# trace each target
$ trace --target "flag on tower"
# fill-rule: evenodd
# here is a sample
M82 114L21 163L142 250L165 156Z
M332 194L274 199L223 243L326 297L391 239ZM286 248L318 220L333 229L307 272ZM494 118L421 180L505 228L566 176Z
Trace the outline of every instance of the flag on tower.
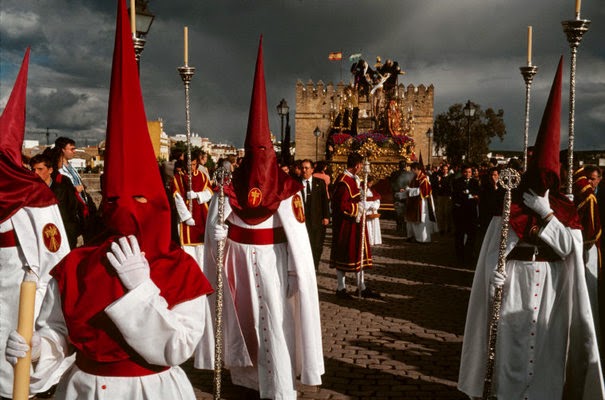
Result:
M342 60L342 52L332 52L330 53L329 54L328 59L331 61L337 61Z

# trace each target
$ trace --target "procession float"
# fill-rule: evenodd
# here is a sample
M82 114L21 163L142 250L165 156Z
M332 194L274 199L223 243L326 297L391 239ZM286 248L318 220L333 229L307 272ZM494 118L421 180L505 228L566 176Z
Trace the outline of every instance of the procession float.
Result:
M393 197L391 187L391 178L398 172L400 161L412 162L418 159L414 135L416 130L415 107L426 94L430 94L430 117L432 121L432 86L426 90L423 86L416 88L412 86L407 87L397 81L403 73L396 61L386 60L383 64L378 56L376 63L372 68L366 60L360 59L351 65L352 83L344 87L330 113L330 126L325 149L325 157L330 166L333 180L345 169L348 155L352 152L360 153L370 164L369 173L376 183L373 189L379 192L382 198L380 210L387 211L393 210Z

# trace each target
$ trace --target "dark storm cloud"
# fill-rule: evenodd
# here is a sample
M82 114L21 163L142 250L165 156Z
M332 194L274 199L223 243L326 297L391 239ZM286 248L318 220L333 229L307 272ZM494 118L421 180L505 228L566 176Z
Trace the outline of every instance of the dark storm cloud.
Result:
M258 39L263 34L270 123L275 133L280 128L275 106L283 96L294 110L296 81L349 82L349 62L335 63L327 61L328 52L342 51L345 59L352 53L361 53L371 63L379 56L396 60L406 72L401 81L405 84L435 86L435 113L445 112L450 105L471 99L485 108L504 109L508 133L503 143L494 143L495 148L520 149L522 141L525 86L518 68L525 64L527 26L532 24L534 31L533 59L539 70L532 86L530 142L535 136L559 56L564 54L566 70L563 99L567 98L569 74L569 49L560 21L573 18L574 0L496 0L492 1L464 0L453 2L438 0L414 1L289 0L239 1L168 1L150 0L149 7L156 16L141 60L141 80L148 119L163 118L168 134L185 132L183 85L176 68L182 64L182 28L189 25L190 65L197 68L191 87L192 130L215 141L226 141L242 146L245 131ZM50 126L69 134L101 137L105 128L115 21L115 1L63 0L2 0L0 71L2 90L0 104L4 104L8 95L4 89L12 85L26 45L32 45L32 64L30 68L28 110L28 128L38 129ZM601 0L584 0L581 15L593 20L578 52L576 107L576 149L604 147L599 136L605 127L605 51L600 41L605 35L605 3ZM562 118L563 135L567 132L566 112Z

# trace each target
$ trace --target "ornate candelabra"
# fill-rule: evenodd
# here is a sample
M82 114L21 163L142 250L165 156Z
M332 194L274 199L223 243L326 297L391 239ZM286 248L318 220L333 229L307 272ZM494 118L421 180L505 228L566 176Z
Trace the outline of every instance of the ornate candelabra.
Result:
M214 370L214 400L219 400L221 397L221 390L222 378L221 378L223 359L223 324L222 320L223 310L223 277L225 240L222 240L217 243L216 294L215 323L215 347ZM218 203L218 224L223 226L225 222L224 209L225 200L224 187L230 183L231 179L231 170L224 165L219 168L215 171L214 179L219 188Z
M189 93L191 80L195 72L195 67L191 67L186 64L184 66L178 67L178 70L185 87L185 103L186 125L187 151L188 161L187 170L188 168L189 190L192 190L192 177L191 154L191 139L190 108L190 95ZM189 200L189 211L192 211L193 202Z
M362 170L363 176L363 184L360 188L361 192L361 201L364 207L358 211L361 213L360 220L361 237L360 248L360 269L357 278L358 298L361 299L361 282L363 281L364 267L364 256L367 251L366 246L366 212L365 205L367 197L367 183L370 172L370 166L369 155L364 158Z
M570 72L569 116L569 136L568 159L568 173L566 190L568 195L572 195L573 175L573 158L575 111L575 80L576 64L577 50L584 34L587 32L591 21L580 18L579 10L576 10L576 19L572 20L562 21L563 28L570 46L571 53Z
M513 169L504 169L500 175L499 180L500 185L505 189L505 194L502 217L502 223L499 247L497 270L500 274L505 274L506 254L506 247L508 239L512 196L511 191L519 185L521 179L519 173ZM483 399L486 400L494 398L491 393L496 354L496 347L499 321L503 296L503 290L502 286L496 286L494 293L494 297L491 306L488 345L488 357L486 365L486 374L484 382L484 386Z
M537 66L530 65L519 67L524 80L526 88L525 93L525 112L524 135L524 161L523 166L524 172L527 168L528 158L528 141L529 121L530 99L531 86L533 79L537 72L538 68Z
M137 63L137 65L140 65L140 60L141 54L143 51L144 47L146 43L146 39L137 35L133 35L133 42L134 46L135 56Z

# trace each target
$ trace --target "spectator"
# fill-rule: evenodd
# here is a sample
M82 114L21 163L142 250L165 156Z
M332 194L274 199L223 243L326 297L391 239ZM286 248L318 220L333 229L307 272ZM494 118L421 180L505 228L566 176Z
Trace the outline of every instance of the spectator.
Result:
M443 164L440 171L432 175L431 185L435 201L436 213L436 218L440 234L444 235L453 231L452 198L452 176L450 173L448 164Z
M461 167L462 176L454 181L452 191L453 212L455 229L455 250L457 259L460 264L469 267L474 263L474 244L477 231L478 219L478 201L480 188L478 181L472 178L472 167L465 165Z
M303 182L302 196L304 204L305 216L305 222L313 254L315 269L318 270L320 260L324 241L326 228L329 223L330 214L329 203L326 185L324 180L317 178L313 175L312 160L306 159L302 161L302 184Z

